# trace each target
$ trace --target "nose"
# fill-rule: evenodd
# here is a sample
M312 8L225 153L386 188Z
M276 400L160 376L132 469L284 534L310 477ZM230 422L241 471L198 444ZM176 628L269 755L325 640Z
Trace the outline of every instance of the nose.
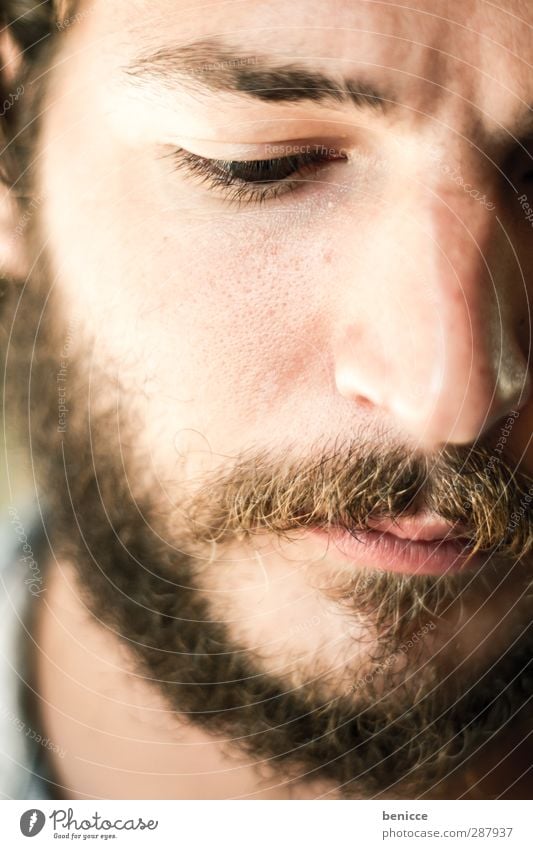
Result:
M378 408L424 446L473 442L502 417L526 404L531 390L528 364L522 349L519 331L525 308L516 291L524 288L523 271L512 259L508 234L499 222L494 204L467 191L468 182L450 187L448 179L445 184L410 190L410 202L390 198L389 209L375 229L378 233L358 270L356 283L348 273L334 347L336 385L341 395Z

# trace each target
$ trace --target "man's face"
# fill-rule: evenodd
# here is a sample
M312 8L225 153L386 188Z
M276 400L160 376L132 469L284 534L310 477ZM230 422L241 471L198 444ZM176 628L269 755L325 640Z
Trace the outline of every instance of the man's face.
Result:
M417 4L278 2L214 3L207 7L181 2L96 2L81 6L79 21L58 34L58 50L47 73L41 130L33 156L36 215L30 230L46 256L58 334L54 357L66 380L49 382L54 399L64 384L69 400L49 431L74 448L105 411L105 427L95 428L95 455L118 443L122 454L109 452L108 491L124 489L159 516L165 543L179 555L186 550L197 590L236 646L279 685L364 704L365 692L383 694L386 670L430 682L461 659L461 678L472 682L522 634L531 609L525 599L529 578L510 556L498 570L487 559L458 573L447 547L442 558L430 548L385 557L383 544L371 554L324 530L343 523L330 507L347 501L330 493L316 523L299 514L290 483L300 469L319 502L315 462L326 467L328 486L348 467L360 486L350 496L353 512L397 540L393 522L424 507L430 542L449 531L484 539L481 515L499 514L505 489L487 485L504 467L516 471L521 485L511 504L520 507L533 465L529 362L533 240L525 203L533 201L530 149L533 78L532 10L517 0L500 9L482 2ZM416 606L409 635L404 624L388 646L395 597L407 612L426 576L433 607ZM244 470L246 502L256 534L238 533L234 516L239 463ZM424 462L434 495L426 498L426 481L413 473L394 481L395 456ZM473 443L480 452L480 494L466 473ZM275 479L284 481L272 503L253 501ZM73 362L83 363L84 384L68 384ZM286 529L280 515L284 498L294 508ZM467 486L447 502L450 479ZM421 535L420 526L403 524L402 535ZM157 548L149 527L143 540L148 551ZM517 523L523 527L529 512L529 500ZM185 512L196 519L192 539ZM379 592L388 601L380 617ZM249 484L255 468L261 485Z
M164 479L181 476L184 457L191 475L205 462L217 464L250 446L283 449L292 443L304 456L314 445L337 439L394 440L432 449L448 442L470 443L527 400L532 231L517 196L528 192L533 169L526 145L531 129L531 45L520 2L501 12L480 2L444 4L436 16L430 4L318 3L213 3L208 14L194 3L129 4L96 2L80 9L81 22L59 36L64 43L51 70L40 161L43 219L58 285L75 306L106 370L118 367L132 398L142 403L147 426L141 437ZM329 97L321 77L313 87L315 102L303 98L312 81L275 79L275 69L288 66L332 78L337 87ZM521 459L532 408L522 414L516 453ZM229 166L231 161L277 159L282 163L269 167ZM344 79L357 94L341 97Z

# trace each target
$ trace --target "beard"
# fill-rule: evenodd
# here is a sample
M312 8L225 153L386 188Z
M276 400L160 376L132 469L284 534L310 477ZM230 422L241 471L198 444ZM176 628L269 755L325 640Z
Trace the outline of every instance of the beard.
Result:
M440 789L524 712L533 692L530 553L533 542L531 511L524 507L532 482L511 468L487 445L445 450L430 458L400 446L378 446L344 439L328 445L319 444L302 459L296 446L249 448L220 470L180 485L175 505L164 501L137 439L144 425L131 393L105 368L95 366L90 343L77 340L75 355L67 342L72 335L45 254L41 253L27 284L5 283L3 317L7 410L17 414L19 432L28 434L38 499L43 503L49 557L74 564L81 593L96 620L108 627L132 656L137 673L161 694L179 720L201 727L230 750L239 749L298 783L323 781L342 797L439 797ZM470 552L483 554L483 569L451 575L407 575L353 569L329 559L306 566L315 591L345 623L342 660L333 666L320 646L293 663L296 648L309 642L309 623L297 623L283 642L275 665L232 623L239 604L221 601L220 591L234 580L236 550L254 555L266 537L286 544L304 539L309 529L339 527L355 535L366 530L368 516L396 518L427 509L466 528ZM484 608L501 622L497 646L490 656L455 657L446 643ZM27 246L33 257L39 238L33 232ZM504 623L508 607L514 615Z

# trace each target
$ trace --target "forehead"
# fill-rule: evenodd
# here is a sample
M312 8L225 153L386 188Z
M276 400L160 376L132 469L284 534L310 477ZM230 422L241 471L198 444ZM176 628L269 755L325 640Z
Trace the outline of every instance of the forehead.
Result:
M250 51L255 46L301 57L310 56L326 60L353 61L360 53L371 61L373 54L380 55L386 66L420 60L421 48L426 47L433 51L432 63L424 53L428 71L430 66L441 67L453 57L479 69L481 57L525 59L532 55L533 5L529 0L398 0L390 3L379 0L275 0L218 0L204 4L193 0L116 0L112 5L103 0L86 0L81 4L80 17L99 22L101 29L117 36L127 35L137 42L152 44L162 39L166 42L226 35L245 43L248 36Z
M455 113L480 110L479 122L505 128L523 119L533 98L533 4L528 0L462 0L402 0L392 3L369 0L257 0L217 0L206 4L180 0L113 0L89 0L81 3L73 40L87 38L99 52L98 64L108 61L109 74L146 53L216 37L237 48L240 54L308 65L320 71L354 76L372 83L377 80L416 116L440 113L451 107Z

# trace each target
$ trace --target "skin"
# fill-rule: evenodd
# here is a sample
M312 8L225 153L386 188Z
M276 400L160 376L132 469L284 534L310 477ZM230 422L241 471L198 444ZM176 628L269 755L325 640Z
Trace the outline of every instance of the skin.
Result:
M67 326L76 327L74 344L91 345L94 366L121 378L121 404L140 418L137 451L147 460L146 478L162 510L179 502L181 492L249 447L282 449L297 442L302 454L343 436L389 445L397 442L428 452L496 437L511 410L522 410L504 449L512 466L531 473L530 308L533 239L516 197L531 190L531 160L518 143L533 95L533 11L521 2L487 3L430 3L277 2L213 3L207 9L183 2L131 3L96 0L76 24L61 34L61 47L51 68L36 167L41 219ZM303 788L225 748L201 731L181 725L149 683L136 676L129 655L87 611L69 563L51 568L46 601L37 624L38 682L46 731L68 754L55 764L67 797L182 798L280 798L336 794L325 784ZM231 549L231 583L214 608L247 647L263 646L267 669L283 668L290 681L299 681L314 665L333 670L332 687L343 687L343 660L360 665L334 608L324 609L301 564L321 554L271 540L265 544L266 578L257 579L256 561L247 549ZM226 33L250 54L279 53L290 62L296 57L317 69L354 74L394 92L399 107L389 114L336 106L259 103L233 94L194 94L186 87L138 87L121 70L142 50ZM341 145L350 161L329 163L305 187L259 206L235 206L172 167L171 150L181 146L200 156L235 160L244 144L260 159L266 145L294 142ZM454 651L480 645L499 617L496 604L464 629ZM215 572L206 570L204 585L214 593L222 589ZM496 652L511 625L508 621L490 647ZM106 405L95 380L92 403ZM467 780L463 775L450 792L460 795ZM294 622L315 622L315 627L294 630ZM294 652L303 656L302 668L291 665ZM27 257L10 257L17 268Z

